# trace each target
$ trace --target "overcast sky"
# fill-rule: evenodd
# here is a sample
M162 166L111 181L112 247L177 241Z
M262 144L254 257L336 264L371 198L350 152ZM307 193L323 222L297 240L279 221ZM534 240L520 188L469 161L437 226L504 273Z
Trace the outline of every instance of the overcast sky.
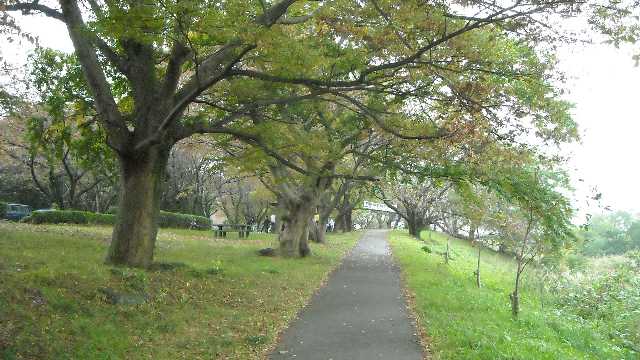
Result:
M573 115L580 127L583 143L567 147L572 156L570 163L578 196L586 197L591 187L596 186L603 195L602 203L611 207L615 210L626 210L635 213L640 212L640 164L639 160L640 112L640 67L635 67L632 48L628 47L617 49L611 46L598 44L586 46L574 46L563 49L559 52L560 67L568 76L567 88L570 92L566 97L575 104ZM584 178L584 182L577 181Z
M570 163L577 200L584 200L594 186L603 194L602 205L606 205L615 210L625 210L640 214L640 163L639 159L640 115L640 68L634 66L632 49L628 47L617 49L610 45L574 45L564 48L559 52L560 68L568 77L566 87L569 91L565 98L575 104L574 119L578 122L582 136L582 143L565 147L564 151L572 156ZM41 45L69 52L73 50L64 25L42 17L21 18L24 28L38 30L32 32L39 37ZM2 45L0 56L19 58L24 58L24 48ZM590 209L586 208L584 201L577 201L582 211L595 213L599 211L591 201Z

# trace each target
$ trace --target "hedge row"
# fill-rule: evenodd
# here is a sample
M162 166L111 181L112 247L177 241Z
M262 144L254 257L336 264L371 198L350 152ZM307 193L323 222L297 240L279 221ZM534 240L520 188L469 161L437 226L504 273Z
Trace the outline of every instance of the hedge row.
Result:
M111 225L115 224L117 216L113 214L94 213L92 212L67 210L53 210L49 211L36 211L21 221L36 224L58 224L62 223L73 224ZM206 217L161 211L159 219L159 227L184 228L190 228L193 221L201 229L210 229L210 220Z
M48 210L46 211L38 211L32 212L30 216L26 217L21 221L36 224L59 224L63 223L70 224L82 224L105 225L113 225L115 222L115 215L88 212L84 211L62 210Z
M164 211L160 211L159 222L159 227L182 228L190 228L192 223L195 222L196 227L202 229L211 229L211 223L210 219L206 217L186 214L168 212Z
M6 214L7 204L6 202L1 202L0 200L0 219L1 219L5 218Z

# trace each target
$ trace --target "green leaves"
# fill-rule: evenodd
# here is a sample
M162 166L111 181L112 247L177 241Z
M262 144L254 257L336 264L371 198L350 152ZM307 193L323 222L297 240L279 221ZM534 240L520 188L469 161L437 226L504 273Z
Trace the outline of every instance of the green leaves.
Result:
M73 158L79 162L82 167L96 169L107 169L115 166L113 153L106 144L106 135L96 120L97 115L93 106L93 101L88 91L80 65L74 56L49 49L39 48L30 59L29 70L30 82L36 89L42 100L42 109L48 116L36 115L27 120L27 135L34 153L49 153L51 148L56 150L52 152L59 161L65 156L67 150L71 152Z

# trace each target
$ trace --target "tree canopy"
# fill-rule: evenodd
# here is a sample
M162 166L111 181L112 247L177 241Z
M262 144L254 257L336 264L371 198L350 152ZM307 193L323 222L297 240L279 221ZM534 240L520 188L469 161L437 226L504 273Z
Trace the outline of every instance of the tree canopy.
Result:
M542 25L545 18L571 16L576 10L577 3L548 1L529 3L490 4L480 1L453 3L414 1L229 1L223 2L193 1L84 1L62 0L57 5L31 1L9 1L0 9L5 13L42 14L65 23L75 49L75 58L85 78L83 89L73 87L74 95L95 109L96 118L110 148L115 152L120 170L119 217L108 258L110 262L146 267L152 260L157 228L157 218L170 148L177 142L198 133L228 134L259 147L289 169L299 168L277 142L297 142L296 147L331 152L325 141L340 144L348 134L368 132L391 140L384 150L365 156L381 170L408 173L423 178L446 173L448 177L479 174L463 170L489 143L505 149L522 147L530 134L552 144L575 140L577 129L569 114L570 106L560 95L551 47L568 36ZM338 122L332 133L304 135L287 127L286 121L303 127L310 122L305 117L317 107L332 108L331 121ZM320 166L306 171L320 177L326 166ZM517 186L495 180L495 186ZM55 90L65 95L66 88Z

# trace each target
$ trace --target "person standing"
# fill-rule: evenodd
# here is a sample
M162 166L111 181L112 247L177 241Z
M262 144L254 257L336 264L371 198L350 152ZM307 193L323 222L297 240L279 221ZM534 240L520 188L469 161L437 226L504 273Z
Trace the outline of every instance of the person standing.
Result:
M275 232L276 228L276 215L274 214L273 213L270 217L270 227L268 232Z

